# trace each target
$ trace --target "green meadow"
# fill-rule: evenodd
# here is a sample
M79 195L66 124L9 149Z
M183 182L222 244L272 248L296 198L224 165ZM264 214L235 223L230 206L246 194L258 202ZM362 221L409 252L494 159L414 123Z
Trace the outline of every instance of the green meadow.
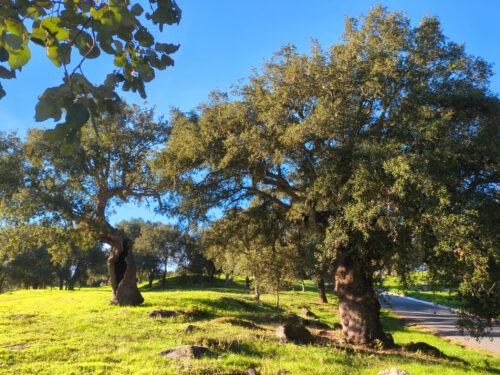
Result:
M111 289L107 287L70 291L50 290L21 290L0 295L0 374L243 374L251 366L263 374L377 374L380 370L396 367L412 374L500 374L500 358L486 352L463 347L405 325L391 313L383 311L383 327L393 335L397 347L392 349L372 347L348 346L342 343L339 330L327 330L309 329L317 338L317 343L308 345L282 344L273 333L279 324L277 317L291 312L299 314L304 307L316 314L322 322L332 326L339 321L335 295L329 294L329 304L318 304L315 286L308 284L305 292L297 291L282 292L280 309L274 308L274 296L263 294L260 303L245 289L242 280L237 280L228 288L223 288L223 281L218 279L216 285L202 287L173 277L168 279L167 288L163 290L155 286L150 290L142 288L145 303L137 307L123 307L110 305ZM158 354L161 350L182 345L199 345L207 347L214 352L214 356L186 361L171 360ZM444 356L436 357L419 352L408 352L404 347L413 341L425 342L439 349ZM179 310L186 313L170 318L149 318L147 312L155 309ZM189 323L196 327L192 332L184 332Z

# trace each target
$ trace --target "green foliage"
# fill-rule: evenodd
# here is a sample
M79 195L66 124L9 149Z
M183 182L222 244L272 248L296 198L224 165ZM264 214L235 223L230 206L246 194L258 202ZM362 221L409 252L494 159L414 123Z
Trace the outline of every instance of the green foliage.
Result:
M100 246L82 233L58 227L45 227L33 224L23 226L3 227L0 231L0 278L4 283L3 287L14 289L22 287L27 288L43 288L56 285L62 287L63 285L68 289L73 289L77 283L81 286L100 280L106 279L106 269L104 259L105 255Z
M142 220L132 220L128 222L123 220L117 227L124 231L128 237L134 241L134 252L139 275L145 275L148 280L152 282L156 275L163 274L162 279L165 280L168 264L179 264L181 258L186 257L187 237L179 230L169 225L158 223L145 222Z
M36 121L43 121L50 118L59 121L63 109L67 114L65 126L59 127L57 134L49 133L46 140L57 141L80 130L90 116L99 118L104 111L117 112L120 100L116 91L118 83L124 91L140 92L141 97L146 98L145 84L155 77L155 70L162 70L174 63L169 55L177 50L179 46L155 42L154 38L147 28L156 25L162 32L164 25L179 24L181 11L174 0L149 0L149 9L142 18L143 8L139 3L121 0L104 2L83 0L73 1L66 0L60 1L43 0L23 1L6 0L2 4L2 12L0 16L0 61L5 64L0 66L0 78L11 79L29 62L32 49L38 46L46 49L47 57L58 67L63 67L63 85L47 89L41 96L36 108ZM114 57L114 69L101 85L94 85L84 77L81 68L85 60L98 58L102 52ZM6 94L0 85L0 98Z
M395 269L404 274L423 264L438 278L455 283L473 311L491 321L500 309L499 237L497 233L500 225L500 153L500 100L489 89L490 66L481 59L467 54L464 47L446 39L436 18L425 17L416 28L402 12L389 13L380 5L361 19L347 18L342 42L325 49L314 43L309 55L299 54L293 46L284 47L230 96L216 91L196 113L173 112L172 135L157 164L176 201L170 212L206 221L211 210L244 207L256 197L285 218L288 228L302 228L317 239L319 252L331 260L334 268L338 259L349 259L366 273L370 290L374 272L385 269Z
M258 200L256 200L245 210L234 209L227 212L226 216L212 223L209 229L205 231L202 242L205 255L214 262L216 268L230 274L252 276L254 284L263 290L275 293L279 305L278 292L289 288L289 282L294 276L294 268L299 258L296 244L288 239L285 232L286 228L284 218Z

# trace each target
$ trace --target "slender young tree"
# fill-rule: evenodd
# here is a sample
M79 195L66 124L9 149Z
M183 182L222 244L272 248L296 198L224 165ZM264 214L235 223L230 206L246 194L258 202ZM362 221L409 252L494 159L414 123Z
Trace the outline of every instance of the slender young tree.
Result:
M109 221L109 211L112 206L128 202L141 202L145 199L159 197L158 182L150 167L151 158L157 147L165 142L168 132L168 126L163 120L155 121L153 109L143 110L135 107L123 107L120 115L105 115L94 124L82 127L81 142L72 155L68 155L59 147L55 147L44 139L40 130L31 130L22 148L25 175L23 184L19 186L16 199L27 208L22 212L28 220L35 218L50 224L57 222L74 230L89 233L94 239L112 247L107 262L110 283L113 291L112 303L122 305L138 305L144 301L136 285L136 267L132 248L134 243L123 230L113 227Z
M497 233L500 222L499 183L499 135L500 101L487 87L491 69L483 60L467 54L464 47L447 40L442 33L437 19L426 16L416 28L403 13L389 13L380 5L362 19L347 18L342 42L324 51L315 43L309 55L300 55L291 45L282 49L231 96L215 92L196 114L174 113L172 136L158 164L163 171L164 179L174 187L175 212L200 218L210 209L244 206L256 196L286 212L289 219L301 220L310 233L322 233L321 245L331 256L344 336L349 342L366 343L376 339L386 340L379 318L380 305L374 287L374 273L380 269L397 267L408 272L414 264L424 264L437 275L456 275L462 296L474 313L491 322L500 309L499 237Z

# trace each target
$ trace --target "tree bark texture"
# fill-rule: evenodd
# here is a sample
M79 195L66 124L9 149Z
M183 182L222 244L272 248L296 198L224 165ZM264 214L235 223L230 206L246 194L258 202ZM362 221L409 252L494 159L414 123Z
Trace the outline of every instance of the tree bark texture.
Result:
M255 298L258 302L260 299L260 292L259 285L258 281L254 278L254 288Z
M387 339L380 322L380 305L376 294L373 288L372 275L370 271L370 267L365 266L362 259L355 259L352 255L344 254L339 254L337 261L337 266L335 275L336 283L335 292L338 297L340 318L342 326L342 332L346 340L351 343L358 344L367 344L376 339L386 343Z
M246 276L245 281L246 289L249 290L250 288L250 280L248 276Z
M326 298L325 286L324 277L321 275L319 275L318 278L318 292L319 302L322 303L328 303L327 296Z
M107 261L110 282L112 287L113 296L111 304L134 306L141 304L144 300L140 292L137 287L136 281L136 266L132 251L132 241L125 239L112 240L110 256Z

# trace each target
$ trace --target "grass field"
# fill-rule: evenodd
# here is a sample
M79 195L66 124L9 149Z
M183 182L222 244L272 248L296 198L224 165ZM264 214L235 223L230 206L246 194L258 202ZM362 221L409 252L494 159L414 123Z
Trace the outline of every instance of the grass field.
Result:
M324 305L317 304L317 295L311 284L306 292L284 292L281 297L281 310L273 308L274 298L269 295L262 295L262 303L256 303L240 283L234 283L232 288L203 288L193 285L179 286L176 278L170 278L166 290L142 291L146 302L140 307L122 307L109 305L111 290L107 287L72 291L46 290L23 290L0 295L0 374L239 374L252 365L263 374L377 374L380 370L396 367L413 374L500 374L500 358L480 351L465 349L461 346L405 326L395 317L384 311L383 322L385 330L391 333L399 346L415 341L423 341L440 349L448 357L439 358L397 349L383 351L365 347L348 348L335 342L336 330L320 343L308 345L282 344L277 340L274 333L277 323L269 323L268 317L290 311L299 314L302 307L307 307L329 325L339 321L335 296L329 295L330 304ZM168 359L159 355L158 351L186 344L205 345L216 353L214 357L183 362ZM154 309L186 310L191 314L163 319L148 318L147 312ZM262 329L247 328L226 323L220 317L234 317L252 322ZM200 328L190 333L183 333L188 323Z

